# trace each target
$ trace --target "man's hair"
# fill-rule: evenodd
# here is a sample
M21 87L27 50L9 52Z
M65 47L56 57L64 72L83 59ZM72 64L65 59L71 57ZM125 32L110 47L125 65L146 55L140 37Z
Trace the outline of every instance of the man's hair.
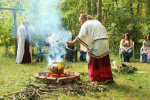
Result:
M92 15L87 15L87 20L94 20L94 17L90 16Z
M80 14L80 17L86 19L87 21L87 15L85 14Z

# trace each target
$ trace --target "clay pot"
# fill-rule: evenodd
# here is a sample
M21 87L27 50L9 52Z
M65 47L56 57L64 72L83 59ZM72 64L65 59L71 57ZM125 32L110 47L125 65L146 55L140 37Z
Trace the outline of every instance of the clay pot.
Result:
M52 72L56 74L60 74L59 75L64 73L64 68L63 68L59 70L58 71L58 67L57 66L53 66L51 69Z
M64 68L63 68L59 70L58 69L57 64L59 64L59 62L52 62L54 63L50 66L51 68L50 69L53 73L58 74L59 74L59 75L64 73Z

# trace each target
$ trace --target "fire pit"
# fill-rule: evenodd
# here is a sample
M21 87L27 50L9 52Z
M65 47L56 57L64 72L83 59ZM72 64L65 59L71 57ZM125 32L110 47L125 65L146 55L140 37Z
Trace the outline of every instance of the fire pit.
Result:
M80 73L76 72L69 72L65 69L63 64L60 62L54 62L51 66L50 64L49 72L43 72L35 73L34 77L37 79L44 81L42 82L51 83L60 83L58 84L67 83L72 83L76 81L76 80L80 80Z
M50 83L61 83L59 84L64 83L71 83L77 81L75 80L80 80L80 73L76 72L68 72L68 74L63 76L56 76L58 77L54 76L48 77L47 74L48 76L49 72L38 72L40 73L35 73L34 77L37 79L39 79L43 81L43 82Z

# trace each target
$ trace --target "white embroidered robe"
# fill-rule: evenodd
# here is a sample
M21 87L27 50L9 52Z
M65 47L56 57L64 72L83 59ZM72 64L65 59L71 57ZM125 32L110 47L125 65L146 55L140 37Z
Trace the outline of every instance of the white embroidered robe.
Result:
M95 58L99 58L103 57L109 53L109 43L107 39L108 38L107 33L107 31L105 27L97 20L87 20L81 27L79 34L76 38L78 41L88 49L88 55L93 57Z
M17 55L16 60L16 64L17 64L21 63L23 59L24 53L25 47L24 49L25 44L25 40L27 33L24 25L22 23L18 28L17 30L18 42ZM30 24L28 27L29 40L30 42L31 43L31 35L30 35L33 31L34 33L34 29ZM31 44L29 45L29 49L31 60L32 58L32 48Z

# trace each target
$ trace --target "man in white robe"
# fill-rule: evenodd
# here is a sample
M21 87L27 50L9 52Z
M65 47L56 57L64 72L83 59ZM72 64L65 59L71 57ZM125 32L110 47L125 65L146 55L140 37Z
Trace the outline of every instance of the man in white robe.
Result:
M111 70L110 60L109 55L109 43L107 37L108 39L106 28L97 20L95 20L91 17L93 16L88 16L84 14L81 14L79 18L79 20L82 25L79 33L77 37L72 41L66 41L67 44L72 45L78 42L85 46L87 48L88 52L88 58L90 58L91 59L87 59L89 63L88 66L88 70L89 76L91 80L91 81L106 82L114 82ZM91 20L88 20L89 19Z

